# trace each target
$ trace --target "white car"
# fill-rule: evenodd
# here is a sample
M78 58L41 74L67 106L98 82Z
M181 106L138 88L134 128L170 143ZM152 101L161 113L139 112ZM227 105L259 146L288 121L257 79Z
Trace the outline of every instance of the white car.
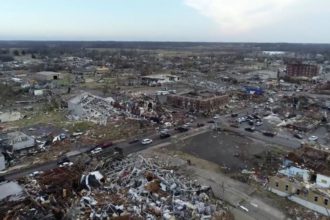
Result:
M169 122L165 122L164 125L167 129L168 128L172 127L172 124Z
M102 148L98 147L99 148L95 148L95 149L91 151L91 154L94 154L92 155L97 154L101 152L102 152Z
M191 127L192 123L188 122L184 124L183 127L187 128Z
M43 171L34 171L34 172L29 174L30 177L34 177L44 173Z
M165 129L167 128L160 130L160 133L168 133L169 131L169 129Z
M314 136L311 136L307 139L310 141L314 141L318 140L318 137L313 135Z
M59 167L69 167L73 165L73 162L65 162L61 164L60 163Z
M218 114L214 116L213 119L219 119L220 118L220 114L219 116Z
M151 139L143 139L141 142L141 144L145 145L150 144L153 142Z

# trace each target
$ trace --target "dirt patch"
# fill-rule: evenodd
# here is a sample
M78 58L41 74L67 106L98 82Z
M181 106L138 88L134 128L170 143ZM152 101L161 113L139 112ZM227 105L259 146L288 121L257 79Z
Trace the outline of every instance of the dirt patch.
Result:
M256 142L250 139L243 136L237 136L236 134L225 132L207 132L209 133L204 133L191 138L184 141L180 141L174 144L170 148L171 150L180 151L194 156L200 158L213 162L217 164L230 172L235 172L240 171L243 169L250 169L255 167L258 160L262 161L264 158L260 156L265 152L272 151L272 147L259 142Z

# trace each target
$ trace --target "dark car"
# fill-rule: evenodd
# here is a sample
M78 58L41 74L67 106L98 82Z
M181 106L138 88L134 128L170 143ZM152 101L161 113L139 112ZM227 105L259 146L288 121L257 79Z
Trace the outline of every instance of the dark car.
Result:
M135 139L129 142L129 144L132 144L140 142L139 141L139 139Z
M178 131L181 132L187 132L189 129L186 127L179 127L175 129Z
M246 119L253 120L254 118L254 117L250 115L245 116L248 118Z
M303 139L303 136L300 134L296 133L295 135L294 133L294 137L299 139Z
M276 134L272 132L265 131L264 130L263 135L270 137L274 137Z
M248 124L251 126L255 125L254 124L254 121L252 120L248 120Z
M107 142L103 142L97 145L96 148L100 147L101 148L103 149L106 148L113 146L113 142L111 141L105 141Z
M171 135L167 133L161 133L160 136L161 139L169 138Z
M206 125L202 123L198 123L197 126L198 127L202 127Z
M71 162L69 158L67 157L63 157L61 158L57 161L58 166L59 165L62 164L66 162Z
M238 114L236 113L232 113L231 116L232 117L234 118L238 116Z
M6 181L6 180L5 176L0 176L0 182L2 182Z
M255 128L253 127L248 127L244 129L249 132L254 132L255 130Z
M214 120L211 120L207 121L207 123L215 123L215 121Z

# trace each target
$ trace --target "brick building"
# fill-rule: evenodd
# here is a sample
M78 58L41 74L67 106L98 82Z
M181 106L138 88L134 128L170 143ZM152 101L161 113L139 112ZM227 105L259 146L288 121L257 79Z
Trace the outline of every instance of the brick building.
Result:
M214 112L218 110L222 107L227 104L229 100L229 96L227 95L221 94L223 95L218 95L208 92L201 92L197 94L186 93L188 94L176 95L171 95L167 96L167 104L171 105L171 106L175 107L192 111L201 112Z
M313 77L318 75L319 73L319 67L318 65L308 64L296 63L294 64L287 64L287 69L286 67L287 72L287 76L292 77Z

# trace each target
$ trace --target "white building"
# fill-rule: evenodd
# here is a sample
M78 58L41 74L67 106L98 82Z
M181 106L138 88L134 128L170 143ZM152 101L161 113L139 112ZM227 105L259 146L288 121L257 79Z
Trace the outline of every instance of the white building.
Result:
M156 74L158 75L153 75L145 76L141 77L142 84L147 85L154 85L168 83L176 82L180 81L180 77L179 76L164 74Z
M48 81L57 80L62 78L62 73L57 72L43 71L42 72L38 72L35 74L35 78L38 80L44 81Z
M322 174L317 174L316 179L316 185L323 188L330 188L330 177Z

